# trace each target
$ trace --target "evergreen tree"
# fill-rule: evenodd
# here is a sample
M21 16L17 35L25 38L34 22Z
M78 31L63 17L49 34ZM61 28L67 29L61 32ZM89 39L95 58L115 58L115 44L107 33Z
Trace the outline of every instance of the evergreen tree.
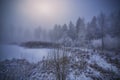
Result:
M68 36L74 41L76 38L76 33L75 29L76 31L74 24L70 21L69 25Z
M101 48L102 52L104 49L104 45L105 47L104 42L105 31L106 23L106 19L105 14L101 13L98 17L98 23L101 29L101 40L102 44Z
M76 23L76 28L77 42L77 46L84 46L84 45L86 41L85 39L86 35L86 31L85 26L84 19L78 18L77 22Z

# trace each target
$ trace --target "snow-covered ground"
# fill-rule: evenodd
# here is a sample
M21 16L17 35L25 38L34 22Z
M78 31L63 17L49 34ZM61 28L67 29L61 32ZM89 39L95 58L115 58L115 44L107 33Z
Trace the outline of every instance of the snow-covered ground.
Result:
M42 60L42 58L47 56L47 55L52 49L43 48L39 48L35 49L34 47L34 49L30 48L27 48L21 47L17 45L13 45L1 44L0 47L0 60L11 59L15 58L16 59L25 59L31 62L37 62L41 60Z
M6 77L17 80L38 80L56 80L56 70L55 61L46 59L41 61L41 60L43 56L47 56L50 51L51 53L51 50L49 49L31 49L20 47L15 45L9 46L1 46L2 52L6 53L0 58L4 57L3 56L11 59L13 60L8 60L0 62L0 78L5 79L3 78L7 79ZM66 66L65 70L67 74L66 75L66 80L117 80L115 79L119 80L120 78L120 61L119 57L115 57L119 55L112 53L113 56L109 57L111 53L107 54L102 54L98 52L91 49L75 48L71 48L73 49L69 49L70 51L66 54L70 53L71 54L67 56L68 63L64 65ZM33 64L28 62L30 61L38 61L40 62ZM10 52L14 53L15 54L8 55L9 53ZM114 59L114 57L117 62L115 62L111 59ZM17 58L21 58L19 59L12 59L13 57ZM63 53L64 51L62 52L60 49L60 53ZM26 58L24 60L20 59L22 58ZM61 63L60 66L62 65ZM18 53L19 51L19 55ZM12 55L14 56L11 56ZM15 74L17 75L14 75ZM23 79L20 79L21 78Z

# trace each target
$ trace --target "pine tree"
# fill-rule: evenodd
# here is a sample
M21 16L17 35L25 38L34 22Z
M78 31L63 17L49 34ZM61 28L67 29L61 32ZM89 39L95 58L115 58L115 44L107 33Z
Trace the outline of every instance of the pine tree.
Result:
M98 17L98 22L101 29L101 41L102 43L101 48L103 54L104 46L105 46L104 43L105 30L104 30L106 26L105 15L106 14L101 13Z

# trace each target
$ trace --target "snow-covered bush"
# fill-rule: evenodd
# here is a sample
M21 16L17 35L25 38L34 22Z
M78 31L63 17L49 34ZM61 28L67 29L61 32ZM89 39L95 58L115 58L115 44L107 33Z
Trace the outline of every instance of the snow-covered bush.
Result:
M119 39L115 37L112 37L108 35L106 36L105 36L103 40L104 40L104 45L105 49L114 50L114 49L118 49L120 44ZM95 39L97 40L92 40L91 43L92 47L97 48L101 48L102 43L101 40L102 39Z
M110 49L117 49L119 46L119 39L115 37L107 36L104 38L105 48Z
M101 46L101 39L96 39L98 40L92 40L91 43L92 47L96 48L100 48Z

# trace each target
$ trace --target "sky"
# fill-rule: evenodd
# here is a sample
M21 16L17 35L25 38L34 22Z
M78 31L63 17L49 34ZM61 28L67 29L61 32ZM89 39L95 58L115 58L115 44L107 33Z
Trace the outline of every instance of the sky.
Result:
M0 2L0 4L3 6L0 8L1 12L1 15L0 15L2 18L1 22L2 26L6 26L15 25L17 27L26 27L31 28L35 27L40 26L44 28L49 29L53 27L55 23L56 24L60 24L69 23L69 21L73 21L75 23L76 19L77 21L78 17L80 17L84 18L87 22L91 20L93 16L96 16L100 14L100 12L107 14L111 13L111 12L119 10L120 1L118 0L0 0L3 2Z

